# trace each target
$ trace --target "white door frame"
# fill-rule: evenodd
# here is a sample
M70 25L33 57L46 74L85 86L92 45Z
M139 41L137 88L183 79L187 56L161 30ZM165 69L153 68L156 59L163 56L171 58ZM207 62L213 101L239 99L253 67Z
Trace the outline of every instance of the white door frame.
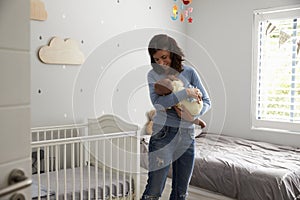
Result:
M23 195L27 200L31 199L31 193L30 186L31 182L30 135L30 50L30 21L29 17L30 7L30 0L0 0L0 200L9 199L18 195ZM26 179L12 181L9 186L8 180L9 176L14 169L20 170L24 172L24 176L18 172L16 176L29 177ZM9 193L12 188L13 192Z

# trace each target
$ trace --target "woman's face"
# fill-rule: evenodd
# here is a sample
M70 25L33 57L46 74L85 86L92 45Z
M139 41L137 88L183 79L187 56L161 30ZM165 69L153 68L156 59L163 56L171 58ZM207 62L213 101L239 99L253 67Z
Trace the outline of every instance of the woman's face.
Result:
M170 52L166 50L158 50L157 52L153 54L153 58L156 63L158 64L166 71L170 69L171 63Z

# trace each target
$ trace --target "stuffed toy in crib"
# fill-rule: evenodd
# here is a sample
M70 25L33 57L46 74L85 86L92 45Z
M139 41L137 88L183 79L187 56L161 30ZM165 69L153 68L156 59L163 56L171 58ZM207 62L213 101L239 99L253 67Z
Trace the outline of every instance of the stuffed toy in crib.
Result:
M176 77L172 76L173 77L168 77L157 81L154 86L155 90L155 92L159 95L167 95L173 92L176 92L181 90L184 89L184 85L182 81ZM190 114L195 116L195 115L199 114L203 106L203 101L198 102L194 99L193 98L189 98L181 101L176 105L181 109L183 105L184 106ZM206 125L206 123L202 120L198 118L193 122L197 125L201 126L203 129Z

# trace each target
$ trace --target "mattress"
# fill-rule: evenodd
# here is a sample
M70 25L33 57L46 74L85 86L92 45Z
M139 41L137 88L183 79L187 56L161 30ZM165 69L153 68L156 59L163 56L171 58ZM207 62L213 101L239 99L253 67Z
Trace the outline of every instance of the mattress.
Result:
M196 138L196 145L195 164L190 184L194 186L198 187L222 194L226 196L240 200L296 200L300 199L300 149L286 146L281 146L268 143L254 141L238 138L214 134L206 134L204 133ZM141 146L142 153L147 151L147 140L144 140ZM147 168L147 161L144 156L141 160L141 166Z
M64 178L65 174L64 170L59 170L57 175L55 171L49 172L50 180L50 186L49 188L46 181L47 179L47 173L42 173L40 176L41 184L40 191L40 195L41 199L47 199L47 193L49 192L50 199L56 199L56 195L58 194L58 199L65 199L64 192L66 189L67 199L72 199L75 194L75 199L80 199L82 190L83 199L88 199L88 186L90 181L90 195L91 199L95 199L96 195L96 189L98 186L98 195L98 199L103 199L104 178L105 178L105 198L110 196L111 192L113 197L117 197L126 196L134 191L129 191L130 185L130 177L124 175L120 173L118 179L116 173L112 173L111 179L109 171L103 176L102 170L98 169L98 185L96 187L96 182L97 178L95 174L95 167L90 166L90 180L88 178L88 167L86 166L82 168L83 176L82 187L81 191L80 176L81 172L80 168L75 168L74 172L75 174L75 185L73 186L73 171L72 169L66 169L66 185L64 182ZM32 175L33 182L32 187L32 199L38 199L38 175ZM56 178L58 176L60 181L57 187ZM117 192L117 187L118 183L120 188ZM75 191L73 194L73 187ZM110 185L110 180L112 180Z
M272 144L213 134L203 134L196 138L196 162L191 182L192 185L213 191L219 192L227 196L241 200L291 200L300 199L300 149L291 147L274 145Z

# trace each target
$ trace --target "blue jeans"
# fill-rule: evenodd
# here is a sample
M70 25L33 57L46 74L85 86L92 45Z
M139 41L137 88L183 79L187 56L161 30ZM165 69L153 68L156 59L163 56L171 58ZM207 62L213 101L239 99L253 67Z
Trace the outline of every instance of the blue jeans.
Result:
M164 126L154 125L153 128L153 134L150 140L149 145L149 166L148 179L146 187L141 200L158 200L162 194L171 164L172 164L172 191L170 195L170 200L185 200L187 196L187 191L193 169L194 163L194 129L187 129Z

